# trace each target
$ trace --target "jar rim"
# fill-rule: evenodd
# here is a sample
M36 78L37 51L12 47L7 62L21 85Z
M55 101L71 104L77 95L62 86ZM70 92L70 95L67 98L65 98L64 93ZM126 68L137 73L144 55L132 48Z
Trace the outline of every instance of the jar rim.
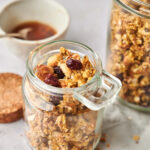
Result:
M97 80L101 80L101 78L100 76L102 72L102 64L101 60L98 56L91 48L86 45L79 42L77 42L69 40L56 40L58 41L53 41L42 45L32 50L27 60L27 64L26 65L27 69L27 73L29 77L31 80L31 82L40 88L40 89L48 92L59 93L63 94L65 92L70 93L75 91L78 92L85 91L87 88L89 86L96 82ZM37 53L43 48L51 44L60 43L62 42L63 43L76 45L81 47L84 48L92 53L96 61L96 72L92 79L85 84L79 87L73 88L60 88L52 86L47 84L42 81L35 75L33 65L32 67L33 60L36 56Z
M129 5L125 4L126 3L122 1L124 0L113 0L122 7L129 12L137 15L144 18L150 19L150 3L147 3L140 0L128 0L132 2L133 2L138 5L140 5L144 7L148 7L143 9L142 8L143 13L139 11L134 8L130 7ZM147 15L144 13L149 13Z
M139 4L142 4L144 6L149 6L150 8L150 3L147 3L140 0L131 0Z

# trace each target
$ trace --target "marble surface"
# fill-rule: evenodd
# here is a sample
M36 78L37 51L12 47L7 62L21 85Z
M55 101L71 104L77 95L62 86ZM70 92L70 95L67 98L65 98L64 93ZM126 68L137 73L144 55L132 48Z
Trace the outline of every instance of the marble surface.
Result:
M150 134L150 115L138 112L130 109L116 102L112 105L107 107L105 113L104 117L103 132L107 134L107 142L103 144L101 142L99 147L103 150L150 150L150 144L149 140ZM67 8L70 14L71 18L71 23L66 39L72 40L79 41L89 46L98 53L104 63L105 59L105 55L106 35L107 25L109 18L109 14L110 0L92 0L94 1L88 0L57 0L61 3ZM16 122L8 124L0 124L0 150L26 150L28 149L24 140L23 132L24 122L25 121L21 120ZM1 39L0 42L0 72L14 72L24 76L25 70L25 62L24 62L15 56L11 53L11 48L5 45L5 41ZM134 143L136 142L131 139L135 135L139 135L141 138L138 144ZM0 0L0 7L3 7L4 5L13 0ZM106 147L106 143L110 143L110 148Z

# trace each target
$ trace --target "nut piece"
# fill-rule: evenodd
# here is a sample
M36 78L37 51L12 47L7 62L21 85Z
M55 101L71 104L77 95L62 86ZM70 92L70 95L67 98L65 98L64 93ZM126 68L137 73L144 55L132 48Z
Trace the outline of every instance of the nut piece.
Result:
M38 65L36 68L36 73L37 77L43 81L45 80L45 77L49 74L53 74L54 72L53 68L51 67L49 67L45 65Z
M61 54L56 54L50 57L49 58L47 62L47 65L51 67L57 66L59 61L63 59L61 58L63 58Z
M126 66L129 66L132 62L133 64L134 59L133 61L133 54L130 52L128 52L130 53L125 56L123 61Z
M63 63L59 64L60 67L65 75L65 76L70 78L71 74L71 70L69 69L65 63Z

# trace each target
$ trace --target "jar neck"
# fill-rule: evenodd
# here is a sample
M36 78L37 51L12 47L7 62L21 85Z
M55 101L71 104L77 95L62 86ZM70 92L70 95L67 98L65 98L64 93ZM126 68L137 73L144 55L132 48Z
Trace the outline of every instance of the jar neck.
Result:
M70 94L74 92L74 91L82 93L87 91L87 89L93 89L97 86L95 85L102 82L101 81L100 75L102 72L102 66L101 61L94 51L85 45L77 42L62 40L64 41L56 41L48 43L39 47L32 51L28 59L27 64L27 76L34 86L47 93L52 93L62 94L66 93ZM83 55L88 55L88 56L90 59L96 70L96 73L94 77L87 83L80 87L74 88L59 88L52 86L46 84L36 77L35 72L35 68L39 63L41 64L46 62L49 56L59 52L58 48L59 49L62 46L65 46L63 47L67 48L73 49L74 52L80 53ZM69 46L73 46L72 48Z
M148 0L114 0L115 2L121 6L121 7L129 12L137 15L144 18L150 19L150 1Z

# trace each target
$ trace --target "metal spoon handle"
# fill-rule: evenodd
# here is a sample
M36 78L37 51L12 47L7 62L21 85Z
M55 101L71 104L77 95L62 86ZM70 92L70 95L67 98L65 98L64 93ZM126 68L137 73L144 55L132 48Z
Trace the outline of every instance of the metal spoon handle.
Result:
M9 34L0 35L0 38L13 37L15 37L22 38L20 34L16 33L9 33L11 34L7 33Z

